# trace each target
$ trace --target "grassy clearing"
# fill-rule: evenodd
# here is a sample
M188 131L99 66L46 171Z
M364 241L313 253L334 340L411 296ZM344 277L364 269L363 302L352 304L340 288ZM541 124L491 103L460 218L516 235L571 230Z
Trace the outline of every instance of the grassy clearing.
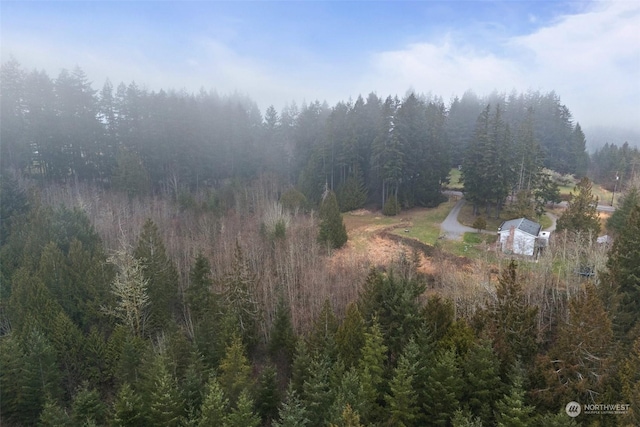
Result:
M467 202L462 208L458 217L460 223L471 227L476 218L473 214L473 206ZM498 219L493 216L489 217L485 217L487 224L486 230L492 231L497 229L504 220L514 219L503 211ZM533 220L541 224L544 229L552 225L552 220L545 215L537 218L533 218Z
M610 205L613 194L612 192L605 189L598 184L592 183L592 194L598 197L599 202L598 203L602 205ZM568 186L559 186L561 196L565 196L562 198L565 199L569 194L574 193L575 195L575 185Z
M435 244L440 234L440 225L444 220L455 204L455 201L448 201L435 208L424 210L416 211L416 213L407 217L404 223L400 224L400 228L394 229L393 233L406 237L414 238L431 245Z
M455 255L474 259L483 258L487 258L491 259L495 258L495 254L491 249L492 245L497 241L497 234L487 234L469 233L464 233L462 241L445 240L438 243L443 250Z
M349 236L349 243L356 252L375 252L378 245L385 244L375 237L381 231L386 230L399 236L416 239L427 244L439 246L442 250L455 255L470 258L481 258L493 255L486 251L496 241L497 235L491 234L465 233L462 241L440 240L440 225L455 205L455 201L448 201L432 209L420 208L403 211L397 216L391 217L385 217L379 211L375 212L361 210L342 214Z
M448 189L453 190L461 190L463 189L463 185L461 181L461 171L456 168L452 168L449 175L449 183L447 186Z

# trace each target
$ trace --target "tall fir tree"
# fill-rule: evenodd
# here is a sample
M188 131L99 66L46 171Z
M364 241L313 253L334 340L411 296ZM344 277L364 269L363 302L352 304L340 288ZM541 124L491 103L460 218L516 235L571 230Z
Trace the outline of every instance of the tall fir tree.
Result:
M387 403L389 419L387 424L405 427L418 425L420 409L416 392L416 383L419 351L415 341L411 340L405 348L399 359L391 380L389 384L390 393L385 395L385 399Z
M495 351L501 362L501 368L503 373L518 360L527 363L531 361L537 350L536 335L537 327L537 307L530 305L527 301L521 286L516 262L512 260L500 276L496 291L497 298L493 306L489 308L486 326L489 334L493 341Z
M278 413L278 421L274 421L272 425L274 427L304 427L310 423L306 409L294 389L290 386L288 387L285 400L283 401Z
M533 415L535 408L531 406L526 405L525 398L525 390L522 383L521 375L516 375L508 393L503 396L496 404L496 425L499 427L526 427L536 425Z
M327 244L329 248L338 249L345 245L348 238L345 226L340 211L335 194L331 191L325 191L322 200L319 214L320 224L320 228L318 236L318 240L323 243Z
M334 402L337 396L337 391L332 382L331 374L332 368L330 359L325 355L322 354L312 360L308 379L304 382L303 391L303 403L308 412L310 422L310 426L325 426L331 419L331 410Z
M282 295L278 301L276 309L275 318L273 323L268 346L268 351L271 358L282 370L289 369L294 358L297 339L292 325L290 305Z
M146 393L148 409L148 422L154 425L179 426L183 421L185 403L182 397L175 377L169 369L168 362L164 354L157 354L148 367L147 376L147 388Z
M236 333L240 334L243 342L249 347L255 345L257 338L257 326L260 313L256 295L256 277L250 268L239 241L236 241L233 260L229 271L224 275L222 284L223 292L224 309L226 313L226 330L221 331L228 337Z
M385 362L387 358L387 348L384 344L384 338L376 317L372 318L372 325L368 327L364 334L365 341L362 349L361 356L358 366L365 402L365 407L362 414L364 422L371 423L382 422L382 406L384 403L383 397L384 395L383 386L385 382Z
M263 424L270 424L277 418L278 412L278 408L281 402L281 397L277 381L277 373L275 368L271 366L267 366L262 372L259 377L255 393L256 410L261 419Z
M578 233L589 236L594 240L600 231L600 220L597 212L598 198L592 194L592 183L587 177L583 177L573 190L571 198L566 209L558 219L556 230L559 232L565 230L572 233Z
M496 403L502 394L504 387L500 375L500 364L489 341L482 341L475 344L473 348L468 352L462 362L462 368L464 375L465 386L462 400L467 403L471 414L478 418L486 425L490 425L495 421L493 417Z
M460 369L454 351L450 350L442 351L437 354L433 363L428 369L428 381L424 385L426 398L422 403L424 411L427 417L434 425L445 426L449 424L454 415L455 410L459 408L464 385Z
M346 369L356 365L361 355L361 351L364 344L364 330L365 326L364 321L356 303L350 303L347 307L345 318L338 328L336 335L336 342L338 350L339 359L344 363Z
M574 400L583 403L601 403L601 399L610 383L612 374L611 370L613 361L612 355L614 348L612 324L595 287L591 284L586 286L584 295L575 296L570 302L568 319L560 325L557 337L547 354L538 357L536 362L545 381L540 391L536 393L542 402L557 410L561 409L558 405L562 402Z
M151 330L162 330L174 317L179 312L178 297L179 280L177 271L173 262L168 256L157 226L151 219L147 219L143 227L133 254L140 263L144 277L148 283L147 291L149 298L149 324Z
M225 396L229 399L231 406L235 405L240 395L243 390L248 390L252 384L251 379L251 367L245 353L245 349L241 340L238 336L234 336L231 342L227 347L225 357L221 360L219 368L219 381Z
M617 208L611 215L607 221L607 228L612 231L617 236L624 234L626 231L626 227L631 213L635 207L640 206L640 188L632 184L627 190L618 202L619 206Z
M226 422L222 425L225 427L257 427L261 424L260 417L253 412L254 401L251 398L247 390L243 390L239 396L236 405L232 408L230 412L226 417Z
M225 425L229 409L229 400L225 397L221 386L216 377L212 375L207 382L204 398L198 419L196 425L200 427L207 427L213 425Z
M607 264L607 270L602 279L602 284L614 294L615 305L614 312L614 328L617 338L628 344L634 340L639 334L638 330L640 317L640 206L635 206L629 215L624 232L617 237L610 252Z

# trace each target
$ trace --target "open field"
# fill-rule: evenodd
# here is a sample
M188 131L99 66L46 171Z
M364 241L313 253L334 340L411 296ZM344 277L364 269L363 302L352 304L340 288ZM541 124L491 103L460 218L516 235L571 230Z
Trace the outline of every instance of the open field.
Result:
M598 203L601 205L610 205L612 199L613 193L605 189L598 184L594 183L592 185L592 194L598 197ZM575 193L574 188L575 188L574 184L569 186L559 186L561 196L563 196L563 200L566 200L566 197L571 193ZM613 204L617 203L618 193L617 193Z
M436 243L440 234L440 225L444 220L455 204L453 200L441 204L436 208L420 210L413 213L414 210L408 211L413 214L407 216L404 224L404 228L393 229L393 233L407 237L418 239L424 243L432 245Z
M487 249L491 247L496 240L496 235L490 234L465 233L462 241L456 241L440 239L440 224L446 217L455 204L453 200L442 204L435 208L416 208L403 211L395 217L384 217L380 211L373 211L362 209L343 214L343 219L349 235L349 239L346 250L342 256L351 256L347 254L362 256L367 256L372 263L378 265L383 265L389 262L403 250L407 249L407 239L414 240L430 246L437 247L446 252L456 256L471 258L477 258L487 256ZM428 272L432 270L431 260L422 255L421 260L421 267L423 271Z

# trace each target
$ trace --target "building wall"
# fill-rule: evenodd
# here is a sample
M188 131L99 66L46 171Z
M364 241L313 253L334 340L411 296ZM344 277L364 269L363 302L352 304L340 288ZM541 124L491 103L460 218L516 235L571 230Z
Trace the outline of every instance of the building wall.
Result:
M534 256L535 237L523 232L518 229L514 230L504 230L500 232L499 231L501 248L503 252L523 255ZM513 233L513 238L509 239L510 233Z

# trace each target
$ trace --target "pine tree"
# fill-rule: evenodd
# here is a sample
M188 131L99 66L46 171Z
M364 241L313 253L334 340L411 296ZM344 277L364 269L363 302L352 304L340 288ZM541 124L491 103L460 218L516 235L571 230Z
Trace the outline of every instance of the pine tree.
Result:
M520 284L517 272L517 263L512 260L508 266L504 269L500 277L496 292L497 299L495 303L489 310L488 331L493 340L495 351L501 361L503 370L514 363L518 359L527 364L536 353L537 345L535 340L536 328L537 308L528 304Z
M340 211L335 194L331 191L326 191L323 196L319 214L320 224L320 228L318 238L320 242L325 243L331 248L336 249L340 248L346 244L348 238L345 226Z
M365 408L362 413L363 419L366 423L373 423L382 421L383 385L384 383L385 363L387 356L387 348L384 344L384 339L376 318L374 317L371 325L364 333L365 341L358 366L365 402Z
M283 401L278 414L279 421L274 421L272 425L274 427L304 427L310 423L306 409L293 388L289 386L285 401Z
M609 380L612 361L613 332L610 319L593 285L587 285L584 295L575 297L570 303L568 320L559 327L558 336L547 354L538 358L537 363L545 381L544 388L537 393L542 401L556 407L561 402L575 400L579 402L593 402L593 397L605 392Z
M618 236L624 234L626 231L626 227L631 213L635 207L640 205L640 189L635 186L631 186L619 201L619 206L612 214L607 221L607 228L614 232Z
M423 310L423 315L425 319L425 322L431 333L434 340L440 340L446 334L449 327L453 324L454 318L454 307L453 302L449 299L444 299L438 295L432 295L427 301Z
M324 355L320 355L311 362L309 377L304 383L303 390L303 403L307 411L311 426L324 426L331 420L331 409L338 392L334 387L331 377L331 370L332 366L328 357Z
M418 366L418 348L413 340L408 343L400 357L397 366L394 370L392 379L389 384L390 393L385 396L389 412L389 425L395 425L403 427L417 425L418 418L420 409L418 404L415 384Z
M640 238L640 206L636 206L630 213L624 232L617 237L610 252L607 264L607 271L602 280L603 285L612 288L615 293L617 302L614 313L615 329L617 337L627 344L633 340L632 332L640 323Z
M364 321L356 303L350 303L347 307L345 318L339 327L336 333L336 342L338 350L339 359L344 363L346 370L356 365L361 355L361 351L364 344L364 330L365 326Z
M0 180L0 246L5 245L10 233L12 224L16 223L25 216L29 209L29 204L26 196L24 192L19 186L16 180L11 177L6 173L2 173Z
M199 354L196 350L192 349L190 356L190 361L180 382L179 386L183 400L185 401L185 412L189 420L194 422L198 417L203 401L207 377L209 373L204 361L204 357Z
M357 412L353 410L351 406L347 404L342 412L340 422L337 424L330 424L330 427L364 427L360 422L360 418Z
M292 366L291 385L292 390L296 392L300 396L304 396L304 383L309 379L312 359L306 341L301 339L297 341L295 355Z
M587 177L583 177L574 189L571 195L571 198L566 209L557 221L557 232L566 230L572 233L577 233L590 236L590 238L595 239L600 231L600 223L597 211L598 200L597 196L592 196L592 183Z
M0 376L3 389L0 395L4 398L2 404L2 413L8 420L12 420L18 425L34 425L47 402L54 404L61 401L62 395L58 365L54 348L46 338L44 334L37 329L32 328L23 332L22 336L17 337L15 344L11 342L15 337L9 336L8 343L1 345L3 363ZM8 354L4 354L4 350L8 350ZM9 363L4 364L5 360Z
M522 378L516 374L509 393L504 395L496 404L496 418L498 427L525 427L533 425L538 425L533 423L534 407L528 406L524 402L525 395L525 391L522 384Z
M428 419L435 425L439 425L444 426L448 424L454 415L455 410L459 408L463 390L463 385L461 372L455 357L455 353L451 350L443 351L436 355L434 363L428 367L428 381L424 384L425 390L425 399L423 403L423 408Z
M117 164L112 176L112 183L114 188L127 194L130 198L147 196L150 190L150 182L149 175L143 163L141 158L136 152L123 148L119 148L116 158Z
M180 394L175 377L171 373L168 368L168 364L164 355L161 354L156 356L150 367L151 369L147 393L149 401L149 422L154 425L175 426L180 426L183 420L184 405L185 403Z
M296 336L292 324L290 306L284 297L280 297L276 309L275 318L272 327L268 349L269 354L274 361L282 368L289 368L293 360L296 347Z
M242 391L248 389L251 385L251 368L248 360L246 356L244 347L240 338L235 335L230 344L227 346L224 358L220 361L219 372L220 372L218 380L225 396L229 399L231 406L235 405Z
M372 145L372 162L381 182L381 198L380 205L384 208L389 198L393 198L397 205L398 192L404 166L404 155L398 135L394 128L394 119L399 103L398 99L388 96L381 108L381 112L377 126L377 133Z
M489 341L481 341L474 346L466 355L462 363L462 367L465 382L463 400L468 403L471 414L479 418L484 424L489 425L493 423L493 412L496 403L502 393L503 385L500 376L500 364Z
M308 337L309 349L314 356L325 354L329 356L332 361L335 360L336 352L336 334L338 327L338 322L335 316L331 303L329 299L325 299L322 308L320 312L314 321L313 325Z
M277 418L278 408L281 402L281 398L277 383L276 370L271 366L267 366L261 374L258 380L257 388L255 393L256 399L256 407L258 414L262 420L263 424L269 425L273 420Z
M367 199L367 194L360 168L356 166L350 175L340 187L338 187L336 196L339 203L340 209L342 212L346 212L361 208L365 203Z
M460 410L457 410L454 415L451 421L453 427L482 427L483 425L482 421L478 418L473 418L469 415L464 413Z
M144 426L147 422L145 419L145 413L144 404L140 395L134 391L128 383L124 383L120 388L113 403L113 417L110 423L114 426L121 427L127 427Z
M586 175L589 165L589 155L586 150L586 139L579 123L576 124L571 134L570 145L570 149L571 153L569 157L572 167L571 172L579 177Z
M227 415L224 427L258 427L260 424L260 417L253 412L254 403L245 389L239 395L236 406L232 408L231 412Z
M203 254L198 254L190 272L190 283L185 293L185 298L189 313L190 324L193 330L193 339L200 353L204 355L206 363L210 366L215 366L223 355L224 349L224 333L220 334L221 311L219 296L212 291L213 281L209 262Z
M622 361L619 373L622 395L623 400L631 404L630 410L622 417L625 425L638 425L640 422L640 336L634 342L629 355Z
M2 416L6 423L18 423L22 410L21 393L22 383L26 378L29 371L23 366L24 352L15 334L13 333L4 337L0 342L0 368L0 402L2 402ZM25 405L28 406L30 402Z
M421 326L423 321L420 311L420 305L417 298L425 291L425 283L418 278L406 279L398 277L393 270L387 273L372 270L365 282L359 303L363 317L366 322L370 322L373 316L377 317L387 346L392 357L397 357L401 352L411 336L415 334Z
M89 387L89 384L85 381L74 397L72 405L72 418L76 425L85 425L89 423L92 423L96 425L103 425L105 422L107 414L107 409L105 405L102 401L99 393L94 389Z
M165 327L178 311L178 286L179 282L177 270L167 254L157 226L151 219L147 219L140 235L137 246L133 254L140 264L144 277L148 282L147 291L149 299L149 322L151 329L159 330Z
M215 376L211 376L207 384L203 402L197 424L200 427L207 427L215 425L225 426L229 407L229 401L224 395L224 393L220 384Z
M366 400L358 372L354 367L344 372L341 368L341 362L334 367L334 375L342 373L341 378L335 378L334 382L339 382L339 386L337 394L330 411L334 422L346 422L344 419L344 412L348 406L351 415L350 420L355 417L360 418L360 414L366 411Z
M60 405L48 398L45 403L38 421L38 426L47 427L72 427L73 425L77 425L77 422L72 420L64 409Z
M256 277L250 269L248 262L245 258L239 241L236 241L234 256L230 270L225 276L223 280L223 295L224 307L226 310L227 320L232 323L224 333L230 335L237 332L241 334L243 342L250 346L254 345L256 340L257 326L257 319L259 315L259 309L255 293L256 281Z

